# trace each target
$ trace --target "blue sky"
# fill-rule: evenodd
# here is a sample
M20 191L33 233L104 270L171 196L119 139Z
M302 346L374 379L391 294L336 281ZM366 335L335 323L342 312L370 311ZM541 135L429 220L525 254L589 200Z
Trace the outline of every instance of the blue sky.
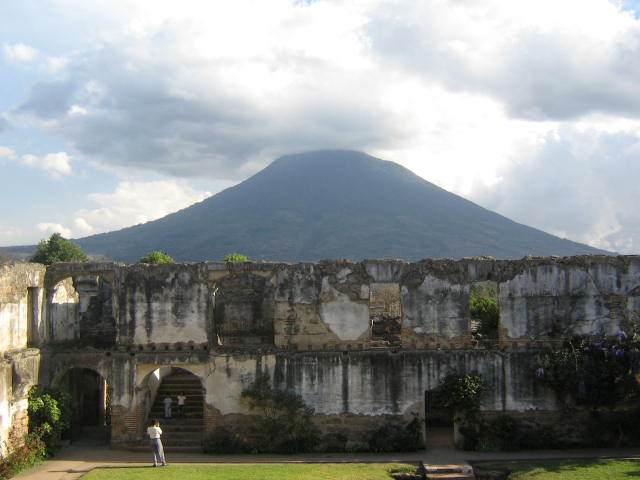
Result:
M116 229L157 218L201 200L252 175L283 154L326 148L352 148L400 163L430 181L515 220L567 238L623 253L640 251L640 188L640 26L638 1L577 0L508 2L503 0L265 1L27 0L16 2L0 0L0 173L4 187L0 191L0 246L34 243L57 230L70 239Z

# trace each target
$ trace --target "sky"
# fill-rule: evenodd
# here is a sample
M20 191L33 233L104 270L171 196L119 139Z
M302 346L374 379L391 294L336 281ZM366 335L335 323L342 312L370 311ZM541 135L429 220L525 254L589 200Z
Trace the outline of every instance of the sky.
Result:
M160 218L249 178L281 155L321 149L354 149L401 164L427 180L512 219L562 237L627 255L640 252L640 1L594 0L180 0L0 0L0 242L0 246L33 244L57 231L67 238L78 238Z

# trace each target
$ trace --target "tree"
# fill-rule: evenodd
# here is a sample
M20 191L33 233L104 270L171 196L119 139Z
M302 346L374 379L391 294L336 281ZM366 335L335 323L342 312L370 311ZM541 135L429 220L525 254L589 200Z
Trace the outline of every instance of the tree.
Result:
M227 255L223 258L223 261L228 262L244 262L248 261L248 258L244 255L236 253L232 253Z
M31 257L30 262L50 265L56 262L84 262L89 260L88 256L83 252L80 246L65 239L59 233L55 233L50 236L48 240L42 239L38 245L35 254Z
M158 251L154 251L139 259L137 263L154 264L173 263L175 262L173 258L167 254L163 252Z

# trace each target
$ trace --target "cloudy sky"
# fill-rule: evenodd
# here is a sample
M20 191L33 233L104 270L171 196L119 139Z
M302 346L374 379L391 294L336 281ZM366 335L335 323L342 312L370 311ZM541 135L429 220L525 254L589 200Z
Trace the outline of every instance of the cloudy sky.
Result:
M155 219L201 200L256 173L280 155L324 148L351 148L402 164L427 180L515 220L567 238L623 253L640 253L640 2L607 0L209 0L0 0L0 203L0 246L34 243L56 231L72 239Z

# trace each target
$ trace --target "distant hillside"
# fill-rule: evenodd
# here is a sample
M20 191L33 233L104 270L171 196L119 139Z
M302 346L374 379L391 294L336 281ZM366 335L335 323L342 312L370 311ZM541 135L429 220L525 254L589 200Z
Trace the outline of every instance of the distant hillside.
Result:
M512 221L425 181L400 165L353 151L319 151L282 157L251 178L193 206L148 223L76 240L86 252L125 262L133 262L152 250L165 251L179 261L220 260L228 252L241 252L253 260L262 259L288 261L315 260L326 258L400 258L412 261L430 257L492 256L498 258L520 258L526 255L552 255L605 254L611 253L557 237Z

